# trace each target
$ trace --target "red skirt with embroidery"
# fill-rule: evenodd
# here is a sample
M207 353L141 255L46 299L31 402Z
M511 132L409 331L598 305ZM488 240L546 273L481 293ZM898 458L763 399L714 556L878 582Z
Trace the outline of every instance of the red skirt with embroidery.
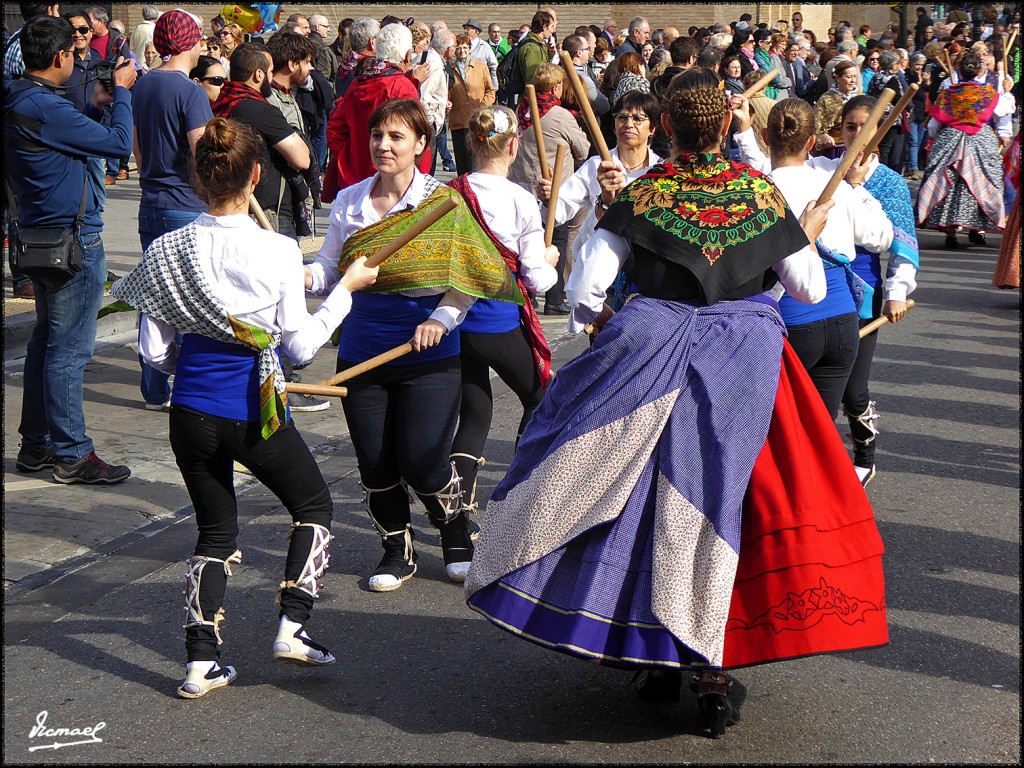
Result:
M786 341L773 416L766 443L755 464L745 501L739 560L726 629L723 667L731 668L820 653L879 646L888 642L882 561L883 545L867 495L857 478L835 426L792 347Z

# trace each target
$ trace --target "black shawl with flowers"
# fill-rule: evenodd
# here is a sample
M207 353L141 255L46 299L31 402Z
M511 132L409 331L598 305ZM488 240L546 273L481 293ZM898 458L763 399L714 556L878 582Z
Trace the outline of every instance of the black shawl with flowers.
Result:
M633 253L623 268L644 295L659 298L694 301L704 304L754 295L770 288L777 281L770 267L809 244L796 216L787 206L784 197L767 176L743 164L731 162L713 154L690 154L654 167L623 190L597 225L630 241Z

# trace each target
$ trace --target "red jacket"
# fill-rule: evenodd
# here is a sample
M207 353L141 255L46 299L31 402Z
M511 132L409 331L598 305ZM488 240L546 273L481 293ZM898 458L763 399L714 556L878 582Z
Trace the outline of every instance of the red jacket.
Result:
M346 93L336 101L326 128L327 145L333 159L328 166L321 200L331 202L339 191L372 176L377 171L372 164L369 147L369 117L376 107L389 99L398 98L419 100L418 82L392 65L379 74L362 75L356 79ZM421 172L429 174L431 166L431 154L429 145L417 165Z

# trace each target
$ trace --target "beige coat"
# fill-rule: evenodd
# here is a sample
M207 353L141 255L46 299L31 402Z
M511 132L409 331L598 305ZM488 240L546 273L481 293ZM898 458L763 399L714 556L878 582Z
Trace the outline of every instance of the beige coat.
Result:
M567 146L561 172L562 183L568 180L579 166L587 159L590 143L586 134L569 111L559 105L549 110L541 119L542 132L548 165L554 171L555 154L559 145ZM532 124L529 128L523 129L523 136L518 156L510 169L508 178L536 195L536 185L541 175L538 149Z
M482 106L494 104L496 95L487 65L479 60L469 58L466 63L466 80L462 79L455 61L451 60L451 67L453 72L452 85L449 92L449 99L452 103L452 108L449 114L449 125L452 130L468 128L468 121L475 110Z

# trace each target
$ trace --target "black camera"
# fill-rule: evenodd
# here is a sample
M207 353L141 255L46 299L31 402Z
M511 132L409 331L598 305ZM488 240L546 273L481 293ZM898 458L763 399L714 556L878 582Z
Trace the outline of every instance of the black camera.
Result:
M113 84L113 72L117 66L115 61L107 59L95 65L93 72L95 79L99 82L109 86Z

